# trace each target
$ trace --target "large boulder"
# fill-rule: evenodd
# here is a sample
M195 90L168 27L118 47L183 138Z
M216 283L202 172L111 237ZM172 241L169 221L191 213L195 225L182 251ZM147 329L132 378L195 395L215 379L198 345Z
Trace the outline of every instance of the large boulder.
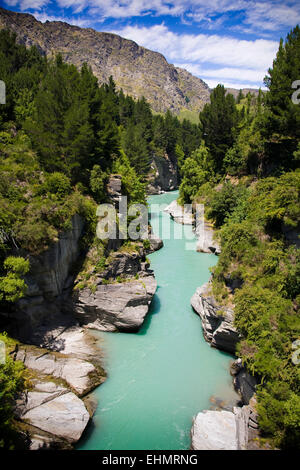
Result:
M129 280L121 283L103 284L98 285L94 293L88 288L77 292L74 304L76 315L81 324L88 328L92 328L104 331L137 331L143 323L150 306L152 298L156 290L157 284L154 276L148 275L136 280Z
M43 375L47 376L51 375L56 379L60 379L66 383L77 395L81 396L87 393L103 382L103 377L99 374L97 369L92 363L85 360L74 357L66 357L62 354L52 352L32 346L23 345L17 352L15 359L22 361L27 368L39 373L39 376Z
M151 230L150 234L149 235L150 248L149 250L150 252L154 252L157 251L163 247L163 240L162 240Z
M210 292L210 287L209 283L207 283L197 289L191 300L191 304L195 312L200 316L205 339L213 346L219 349L235 354L236 346L240 338L240 336L233 324L234 318L233 310L227 307L218 305L214 297Z
M257 429L251 435L251 422L254 426L254 422L257 417L251 406L244 406L242 407L234 407L232 411L217 411L205 410L197 414L193 421L191 432L191 448L194 450L246 450L249 444L249 440L257 438Z
M79 440L90 418L90 416L84 404L81 399L67 389L52 382L36 382L33 390L25 393L20 397L17 403L16 414L17 418L34 427L46 432L51 441L64 440L70 443L74 443Z
M174 200L163 210L168 213L175 222L180 223L186 225L193 225L193 216L191 206L180 206L177 201L178 200Z
M236 421L234 413L227 411L215 411L205 410L202 412L197 414L193 421L191 432L191 439L192 441L191 446L192 450L237 450L238 448L237 436Z

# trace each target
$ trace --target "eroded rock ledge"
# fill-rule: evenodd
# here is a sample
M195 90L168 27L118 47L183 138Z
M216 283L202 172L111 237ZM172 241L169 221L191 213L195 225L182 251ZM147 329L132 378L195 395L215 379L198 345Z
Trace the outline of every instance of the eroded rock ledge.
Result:
M73 295L74 309L79 322L86 327L106 331L137 331L143 323L150 306L152 299L157 287L157 283L153 274L144 258L143 254L131 253L114 253L112 261L108 269L97 277L94 292L87 288L80 290L75 290ZM119 278L119 282L113 282L112 279L125 274L126 277Z
M217 411L205 410L197 414L193 421L191 432L191 450L239 450L254 449L258 447L254 439L258 436L257 414L255 408L257 406L254 398L249 405L241 407L234 407L233 411Z
M180 223L186 225L193 225L194 229L195 235L197 239L196 251L206 253L213 253L219 255L221 251L220 245L215 238L215 232L213 226L208 221L204 221L200 218L195 220L192 210L192 206L187 206L183 207L178 204L177 200L173 200L170 204L165 210L171 217L175 222Z
M209 283L207 283L197 289L191 300L191 304L194 310L201 318L203 331L205 339L213 346L219 349L235 354L236 346L240 338L240 336L233 324L234 318L234 314L232 309L218 305L215 299L211 293L211 288Z
M200 413L194 418L191 433L192 443L190 447L194 450L236 450L259 449L256 439L259 435L255 396L256 387L259 379L250 375L239 357L231 366L230 372L233 377L233 384L241 399L242 407L234 407L232 411L216 411L206 410ZM235 354L236 346L241 337L233 324L234 318L234 313L232 309L218 305L211 291L210 282L197 289L191 300L191 304L196 313L200 316L205 339L217 348Z
M76 325L70 326L63 325L56 327L48 325L37 330L35 339L40 341L40 347L32 345L19 345L13 354L15 360L22 361L29 371L30 387L19 396L15 406L15 417L20 423L20 429L27 438L30 449L69 448L79 440L93 414L96 405L89 396L89 392L105 380L106 375L100 364L99 351L95 339L88 332Z

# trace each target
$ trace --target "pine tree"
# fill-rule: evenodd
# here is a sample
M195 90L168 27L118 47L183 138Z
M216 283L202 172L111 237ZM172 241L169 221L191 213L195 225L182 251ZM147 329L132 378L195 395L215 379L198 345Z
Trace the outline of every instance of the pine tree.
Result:
M294 138L300 138L300 106L292 102L292 95L295 91L292 87L293 82L300 79L300 27L298 25L289 33L285 42L281 39L276 58L273 62L273 67L269 69L268 74L265 78L265 83L269 90L265 98L265 102L268 112L267 130L268 134L277 133Z
M200 114L200 121L205 143L213 157L215 164L215 169L217 172L221 171L223 159L228 149L233 145L235 132L235 128L238 119L238 115L233 95L227 94L223 85L218 85L213 91L210 97L210 104L206 104L203 110Z

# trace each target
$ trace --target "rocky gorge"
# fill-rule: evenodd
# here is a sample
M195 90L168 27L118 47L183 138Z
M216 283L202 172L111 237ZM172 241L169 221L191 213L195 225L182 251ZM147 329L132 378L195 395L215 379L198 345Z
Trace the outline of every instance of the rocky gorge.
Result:
M205 410L199 413L194 417L191 432L191 450L236 450L257 449L256 439L259 435L255 395L256 387L260 379L251 375L243 365L239 358L231 364L230 372L233 378L233 385L240 398L240 406L236 406L231 410ZM242 337L234 325L234 307L223 306L218 303L212 293L211 281L197 288L191 299L191 305L200 318L204 337L211 346L235 355L237 344ZM175 199L165 210L175 222L194 226L194 230L197 240L196 251L220 254L220 246L216 239L212 225L200 218L195 220L192 206L181 207Z
M187 225L192 225L194 230L195 235L197 239L197 243L196 250L203 253L213 253L217 255L220 253L220 245L216 239L214 230L211 224L203 218L201 212L195 216L194 208L190 205L181 206L175 199L165 210L175 222Z
M28 293L20 302L14 314L13 327L15 334L21 341L12 353L14 359L23 362L30 375L30 386L18 398L15 409L15 415L27 445L32 449L71 448L82 436L95 411L97 404L90 393L107 379L102 364L102 352L93 334L93 330L136 332L143 323L157 286L153 272L145 255L162 247L162 241L151 232L147 249L140 243L132 251L116 245L110 253L108 265L93 279L93 287L76 288L77 270L73 269L80 255L79 241L85 222L75 215L72 220L72 230L61 234L59 240L39 256L31 260L32 268L27 278ZM203 320L205 335L214 345L232 353L238 336L232 325L232 312L219 312L217 306L205 290L196 291L194 305ZM231 425L240 436L236 447L243 446L247 435L250 410L233 410L234 419L212 414L220 411L201 412L194 421L192 435L192 447L203 446L217 446L216 442L203 444L199 436L214 418L217 422L222 417L220 426L230 421ZM247 397L251 391L245 384L252 381L238 361L232 371L237 388ZM169 213L181 223L192 222L189 213L185 213L173 202ZM118 179L115 174L109 192L114 204L118 202ZM228 446L227 440L223 445Z
M97 406L89 393L106 380L106 373L102 365L102 352L92 332L87 329L110 331L137 331L143 323L156 289L156 281L145 254L160 248L162 241L151 232L147 251L141 242L135 252L120 249L120 243L110 247L110 263L97 279L92 290L88 287L81 290L74 289L78 270L78 264L82 263L80 240L84 227L84 220L76 214L71 221L71 229L60 234L59 239L46 250L38 255L30 257L30 270L25 279L27 287L26 295L18 303L13 312L1 314L1 318L10 334L19 340L14 350L10 353L14 360L22 362L26 368L29 379L26 389L18 398L15 405L15 417L25 445L31 449L71 448L81 437ZM109 193L112 201L117 204L118 192L114 185L115 177L110 180Z

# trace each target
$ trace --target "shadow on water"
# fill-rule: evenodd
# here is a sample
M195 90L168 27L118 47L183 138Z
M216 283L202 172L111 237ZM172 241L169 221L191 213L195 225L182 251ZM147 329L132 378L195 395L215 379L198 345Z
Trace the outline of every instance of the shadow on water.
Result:
M158 292L160 288L158 287L156 292L152 300L150 308L147 315L146 316L142 327L137 334L140 335L145 335L149 329L151 325L152 317L160 312L161 306L161 302L159 298Z
M80 439L75 445L75 449L79 449L83 446L84 446L86 442L88 442L91 437L96 431L97 425L96 427L95 423L93 419L90 419Z

